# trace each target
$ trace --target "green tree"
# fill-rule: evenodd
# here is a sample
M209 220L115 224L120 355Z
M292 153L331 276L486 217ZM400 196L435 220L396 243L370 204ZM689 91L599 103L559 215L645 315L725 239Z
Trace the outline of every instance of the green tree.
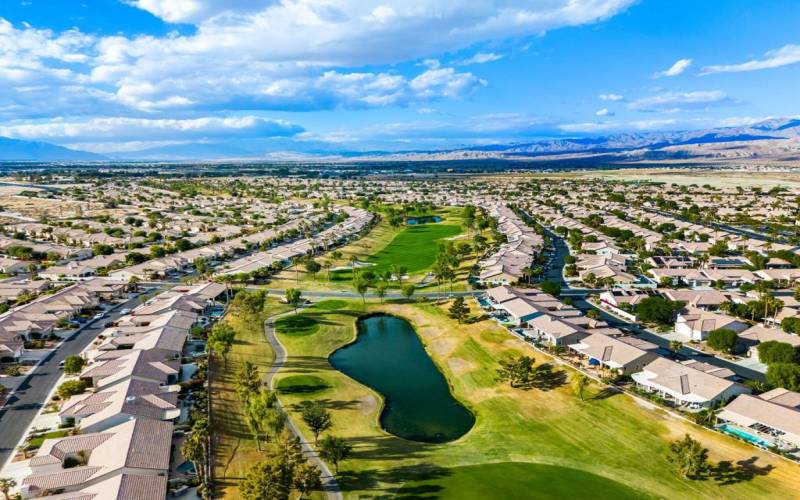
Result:
M63 400L65 400L72 396L84 393L90 384L84 380L70 380L64 382L58 387L57 392L58 396Z
M304 267L307 272L312 275L312 279L316 279L316 274L320 271L322 267L319 263L312 259L309 259L304 262Z
M297 314L297 310L303 302L302 293L299 289L290 288L285 290L285 299L287 303L293 307L295 314Z
M245 404L244 412L248 426L256 441L258 449L260 450L261 435L266 433L271 429L275 434L279 434L283 429L285 422L285 416L281 410L277 407L277 398L273 391L272 391L261 385L257 393L249 397Z
M673 357L677 355L679 351L683 348L683 343L677 340L670 340L669 344L669 348L672 353Z
M255 365L249 361L246 361L240 365L235 375L237 393L242 401L247 402L251 395L256 394L262 384L260 376Z
M768 366L766 374L767 381L773 388L784 388L793 391L800 391L800 365L785 363L775 363Z
M414 284L409 283L401 286L401 293L406 300L408 300L412 297L415 292L416 288Z
M215 353L222 357L227 367L227 355L230 351L235 340L236 332L227 322L217 322L209 333L207 341L209 348Z
M554 281L546 280L541 283L541 288L543 292L553 296L554 297L559 297L561 292L561 288L560 284Z
M794 347L790 344L776 341L766 341L759 344L757 348L758 352L758 357L761 362L769 365L777 363L797 363L798 354Z
M354 287L356 291L360 294L362 298L362 302L365 303L365 295L368 290L369 285L369 281L361 276L357 276L354 281Z
M529 385L533 378L535 358L527 356L521 356L517 357L512 357L507 360L499 360L500 367L498 370L498 379L501 381L508 381L511 387L523 387Z
M707 342L709 346L716 350L728 353L733 353L737 343L738 338L737 334L734 330L723 328L710 331L708 337Z
M590 380L587 376L580 372L575 372L572 377L571 380L573 390L577 396L581 399L579 400L584 401L584 394L585 388L590 384Z
M663 325L671 324L675 313L680 309L681 303L671 301L658 296L644 298L636 305L635 310L637 318L646 323L655 323Z
M351 456L352 452L352 446L343 438L331 436L326 436L321 442L319 448L320 457L334 464L336 474L339 474L339 464Z
M201 434L193 433L184 440L181 449L181 455L193 464L198 477L202 482L204 467L205 469L206 443Z
M9 500L9 491L13 488L17 486L17 482L13 479L7 478L0 478L0 492L2 492L5 500Z
M383 303L385 297L387 292L388 285L385 281L381 281L377 283L375 287L376 293L380 299L381 303Z
M668 455L668 461L673 464L684 478L689 479L697 478L705 472L709 467L708 460L708 450L702 446L700 442L694 439L687 433L684 438L673 442L670 445Z
M64 372L71 375L80 373L84 366L85 366L86 362L82 357L74 355L70 355L65 358L63 368L64 366Z
M449 309L450 316L455 319L457 319L459 324L466 318L469 312L469 307L466 305L464 297L459 296L455 298Z
M318 442L319 435L332 427L332 415L322 404L316 401L304 401L301 407L301 416L306 425L307 425L314 435L316 445Z
M270 460L266 460L254 464L247 473L240 487L240 493L244 500L261 500L265 499L276 500L289 500L291 491L287 486L285 479L286 471L282 464L276 461Z
M322 485L320 471L318 467L307 461L297 465L294 472L293 483L294 487L300 494L300 498L303 498L313 491L320 489Z

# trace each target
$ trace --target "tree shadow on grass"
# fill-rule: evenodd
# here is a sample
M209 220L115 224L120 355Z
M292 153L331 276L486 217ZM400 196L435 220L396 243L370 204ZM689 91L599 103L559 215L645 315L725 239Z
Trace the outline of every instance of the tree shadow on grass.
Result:
M621 394L621 391L615 388L611 387L605 387L599 391L593 396L589 399L594 400L602 400L610 398L616 395Z
M344 492L357 490L358 491L370 490L375 493L370 497L380 499L399 498L404 500L437 498L437 493L441 491L443 487L433 484L408 485L404 487L404 484L411 482L437 480L451 475L451 470L434 464L422 463L423 464L408 465L382 470L373 469L360 471L342 471L337 479Z
M775 467L770 464L762 467L756 464L758 457L751 457L751 458L739 461L734 464L730 461L723 461L713 466L708 470L707 477L713 480L722 486L736 484L754 479L755 477L768 475Z
M567 380L567 375L563 370L555 369L553 365L548 362L537 367L534 372L533 378L530 384L530 387L545 391L556 389L564 385Z

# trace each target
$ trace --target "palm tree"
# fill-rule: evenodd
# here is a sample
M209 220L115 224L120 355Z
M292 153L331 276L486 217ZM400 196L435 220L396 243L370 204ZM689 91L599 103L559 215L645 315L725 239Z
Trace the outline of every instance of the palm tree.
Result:
M14 479L6 478L0 478L0 492L2 492L5 500L9 500L9 491L17 485L17 483Z
M683 343L679 341L675 340L671 340L669 343L669 348L671 352L672 350L673 356L673 357L676 356L679 351L683 348Z

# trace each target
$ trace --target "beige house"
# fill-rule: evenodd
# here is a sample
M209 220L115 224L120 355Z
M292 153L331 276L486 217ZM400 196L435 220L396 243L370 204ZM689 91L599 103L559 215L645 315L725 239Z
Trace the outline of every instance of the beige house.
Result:
M786 451L800 449L800 393L794 392L782 388L778 388L757 396L742 394L717 413L718 421L722 430L740 435L748 435L757 440L764 446L774 445Z

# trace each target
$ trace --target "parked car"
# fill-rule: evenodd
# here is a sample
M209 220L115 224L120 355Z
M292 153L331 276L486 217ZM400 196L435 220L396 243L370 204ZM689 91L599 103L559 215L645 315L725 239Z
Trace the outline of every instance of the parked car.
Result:
M98 320L103 318L106 316L105 312L99 312L93 316L94 321L95 320Z
M119 311L121 315L126 315L130 313L132 311L128 308L124 308Z

